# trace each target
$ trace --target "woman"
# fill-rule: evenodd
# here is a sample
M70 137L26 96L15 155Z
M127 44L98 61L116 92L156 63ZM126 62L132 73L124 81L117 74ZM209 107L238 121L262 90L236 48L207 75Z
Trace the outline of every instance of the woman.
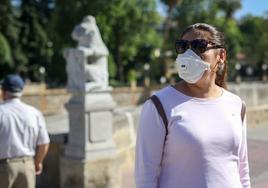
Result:
M227 72L226 59L226 51L224 47L224 37L216 28L207 24L200 23L189 26L182 34L181 40L176 41L175 45L178 56L176 60L178 67L179 76L184 80L174 85L166 87L155 94L162 104L167 120L166 121L158 113L159 107L153 103L153 100L149 100L144 104L140 119L140 124L138 130L136 153L135 176L137 188L250 188L250 183L247 153L246 130L246 122L243 117L243 104L240 98L226 90L226 85L225 81ZM165 131L165 121L167 125Z

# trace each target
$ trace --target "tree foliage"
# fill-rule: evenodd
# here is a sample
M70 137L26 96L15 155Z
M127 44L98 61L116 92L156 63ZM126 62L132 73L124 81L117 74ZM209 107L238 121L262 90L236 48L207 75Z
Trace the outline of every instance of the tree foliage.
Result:
M268 33L267 35L268 29L267 24L267 20L261 19L260 17L256 17L249 15L248 15L241 20L239 26L242 32L243 38L248 40L242 40L243 49L242 51L246 54L248 54L247 61L251 62L256 63L259 61L263 60L268 57L267 49L268 43L267 39Z
M110 28L105 30L103 27L103 32L108 34L108 38L104 38L107 43L118 69L117 71L118 73L116 78L121 81L125 81L125 72L128 72L127 68L128 69L137 67L137 64L141 63L150 57L151 50L147 53L145 58L139 58L142 52L140 49L148 47L152 49L160 46L161 39L156 30L157 25L161 19L156 11L156 5L154 1L150 0L131 0L127 1L121 0L117 0L110 4L110 6L106 6L106 11L109 15L105 15L106 19L103 19L104 15L100 15L97 19L104 21L102 25L110 25Z
M52 52L48 45L49 42L47 34L42 23L42 18L39 13L38 5L38 1L30 0L22 0L20 7L11 7L11 1L7 0L3 0L3 5L0 10L3 16L0 21L1 31L8 41L11 47L12 51L11 50L13 67L12 66L10 71L17 72L30 79L34 81L40 81L40 76L39 67L46 67L49 65Z
M12 66L12 62L11 49L9 44L6 38L0 33L0 63L1 65L5 65Z
M9 72L18 72L34 81L40 81L40 67L46 67L46 82L57 84L66 82L65 63L62 53L65 48L77 46L70 36L76 24L80 23L83 17L87 15L92 15L96 17L97 23L104 41L110 51L109 60L109 71L111 80L125 82L131 77L140 78L144 72L144 64L149 64L156 75L164 69L154 55L155 49L161 48L161 54L171 50L174 56L173 41L179 37L184 28L194 23L203 22L217 26L225 34L229 65L233 68L237 60L237 54L245 54L246 58L245 63L255 65L268 63L268 33L267 17L247 16L240 20L234 18L235 13L241 6L241 0L158 0L167 6L167 17L161 17L157 11L156 0L105 0L97 1L79 0L75 1L71 0L1 0L0 13L0 77ZM10 3L17 1L17 5Z
M19 49L15 50L14 50L16 47L18 43L18 38L17 34L19 30L19 23L16 19L13 10L12 12L12 7L10 1L8 0L3 0L1 1L0 12L0 71L0 78L1 76L2 78L5 73L9 73L13 68L14 70L14 64L15 64L14 60L21 54Z
M76 24L80 23L83 17L89 14L95 16L97 21L97 24L101 32L102 37L110 52L109 64L110 78L122 81L126 81L126 75L128 71L136 66L134 62L140 62L141 60L136 58L140 51L138 50L144 46L151 46L154 48L160 46L161 38L157 33L156 26L160 23L161 19L156 10L156 4L154 0L114 0L90 1L72 1L60 0L56 3L54 16L53 31L59 31L56 33L51 31L53 40L57 49L62 49L69 46L73 46L74 44L70 37L70 33ZM55 57L62 62L62 57L61 50L58 51Z
M21 13L19 19L21 26L19 36L19 43L23 52L27 57L27 62L20 61L19 72L23 72L28 77L34 80L40 81L40 73L39 71L40 67L47 67L50 63L52 52L49 46L49 40L46 32L43 25L39 18L37 6L33 0L23 0L21 7Z

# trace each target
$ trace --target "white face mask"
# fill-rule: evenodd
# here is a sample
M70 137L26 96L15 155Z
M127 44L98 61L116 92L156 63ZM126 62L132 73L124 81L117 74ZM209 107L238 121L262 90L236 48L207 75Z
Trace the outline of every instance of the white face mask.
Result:
M206 70L210 71L210 64L202 60L195 52L190 49L188 49L185 53L177 55L176 62L178 66L178 71L179 77L189 83L195 83L199 80L200 80L202 76Z

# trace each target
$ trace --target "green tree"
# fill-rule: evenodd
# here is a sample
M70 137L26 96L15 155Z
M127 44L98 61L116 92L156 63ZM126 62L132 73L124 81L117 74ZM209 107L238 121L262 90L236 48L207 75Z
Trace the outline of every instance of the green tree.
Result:
M234 14L237 10L241 8L242 4L241 6L241 0L218 0L218 2L217 2L220 9L223 10L224 14L225 14L225 18L226 20L233 19L234 15Z
M161 0L161 2L165 4L168 8L167 11L167 15L163 24L163 41L164 39L163 45L165 46L161 47L165 50L165 48L169 45L166 45L168 41L169 38L170 28L172 24L172 12L180 3L181 5L182 0Z
M241 8L241 0L219 0L218 5L219 11L223 12L223 16L219 18L216 24L222 31L224 33L225 37L226 46L228 54L228 57L230 61L234 61L236 58L236 54L240 52L241 52L241 44L243 40L242 34L237 22L234 18L234 15L237 10Z
M9 36L9 38L14 38L14 37L10 31L12 31L13 22L14 18L11 9L11 5L9 0L3 0L0 7L0 49L0 63L1 65L6 64L10 66L12 66L12 61L11 48L7 38L3 35Z
M135 58L139 56L140 49L146 46L150 46L151 48L155 48L159 46L161 41L160 37L156 31L156 27L160 20L160 18L156 10L156 6L155 1L149 0L131 0L127 1L123 0L117 0L112 2L110 6L106 6L106 10L107 14L106 21L101 25L109 25L110 21L110 30L109 39L107 43L116 63L118 70L117 79L121 81L125 81L126 72L130 69L136 67L139 62L143 63L141 59ZM150 52L147 56L151 56ZM134 62L131 64L129 63Z
M137 65L133 63L140 63L136 57L138 57L139 49L144 46L152 46L152 48L159 47L161 42L161 38L156 29L157 25L160 23L161 19L156 10L156 2L153 0L113 0L91 1L82 1L58 0L55 5L55 9L53 14L52 23L50 34L54 43L53 47L56 49L53 59L53 65L56 59L62 63L58 66L62 71L64 65L64 61L62 57L62 49L75 45L74 41L71 40L70 34L76 24L80 23L83 17L90 14L96 17L98 28L99 26L102 37L110 52L109 63L112 63L109 66L112 79L116 79L122 82L127 80L126 76L129 69L135 68Z
M9 44L5 37L0 33L0 63L1 65L5 65L12 66L12 60L11 53L11 49Z
M11 69L11 67L13 67L12 61L11 50L10 46L8 42L4 36L0 33L0 78L3 78L5 74L9 73Z
M1 40L0 44L1 52L1 63L0 67L1 71L0 73L0 77L2 77L6 74L12 71L13 73L15 70L15 64L19 58L20 57L25 58L25 57L22 53L19 46L18 45L18 41L19 37L18 36L20 25L20 24L17 19L14 9L11 5L11 4L10 0L1 0L0 13L0 26Z
M20 8L21 12L19 19L21 25L19 35L19 44L23 52L27 57L26 61L20 60L19 64L17 67L18 71L35 81L40 81L41 76L39 70L42 66L46 68L49 65L51 60L52 50L49 45L50 40L48 38L47 34L42 25L38 16L38 11L34 0L23 0Z
M184 29L188 26L192 24L200 22L214 25L217 22L219 10L217 3L216 5L213 0L183 0L179 6L175 7L170 16L170 18L176 26L176 27L171 27L169 37L170 35L169 41L175 41L175 39L179 38ZM172 49L173 51L174 45L172 42L169 42L169 48L167 49Z
M249 55L248 55L247 59L249 62L256 63L260 58L266 50L262 48L259 44L262 44L263 30L264 23L262 18L258 17L253 17L255 16L248 15L242 19L239 25L240 28L243 33L243 38L246 40L243 40L243 52L246 54L251 54ZM251 45L254 44L256 45Z
M242 51L246 56L245 63L250 65L254 67L259 76L261 76L262 66L264 64L268 64L268 54L267 50L268 46L268 19L266 18L259 17L250 15L246 15L240 22L239 25L241 32L242 30L243 39L244 39L242 43L243 46Z

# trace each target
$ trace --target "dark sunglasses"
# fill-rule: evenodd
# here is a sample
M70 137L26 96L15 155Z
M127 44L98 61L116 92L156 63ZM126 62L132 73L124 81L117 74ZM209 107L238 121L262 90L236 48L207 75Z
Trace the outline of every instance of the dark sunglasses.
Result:
M175 46L176 52L177 54L181 54L185 52L186 50L190 48L191 49L197 54L201 54L210 49L224 48L220 45L216 45L215 43L208 41L204 39L196 39L191 41L185 40L178 40L175 42ZM208 44L211 44L211 46L208 46Z

